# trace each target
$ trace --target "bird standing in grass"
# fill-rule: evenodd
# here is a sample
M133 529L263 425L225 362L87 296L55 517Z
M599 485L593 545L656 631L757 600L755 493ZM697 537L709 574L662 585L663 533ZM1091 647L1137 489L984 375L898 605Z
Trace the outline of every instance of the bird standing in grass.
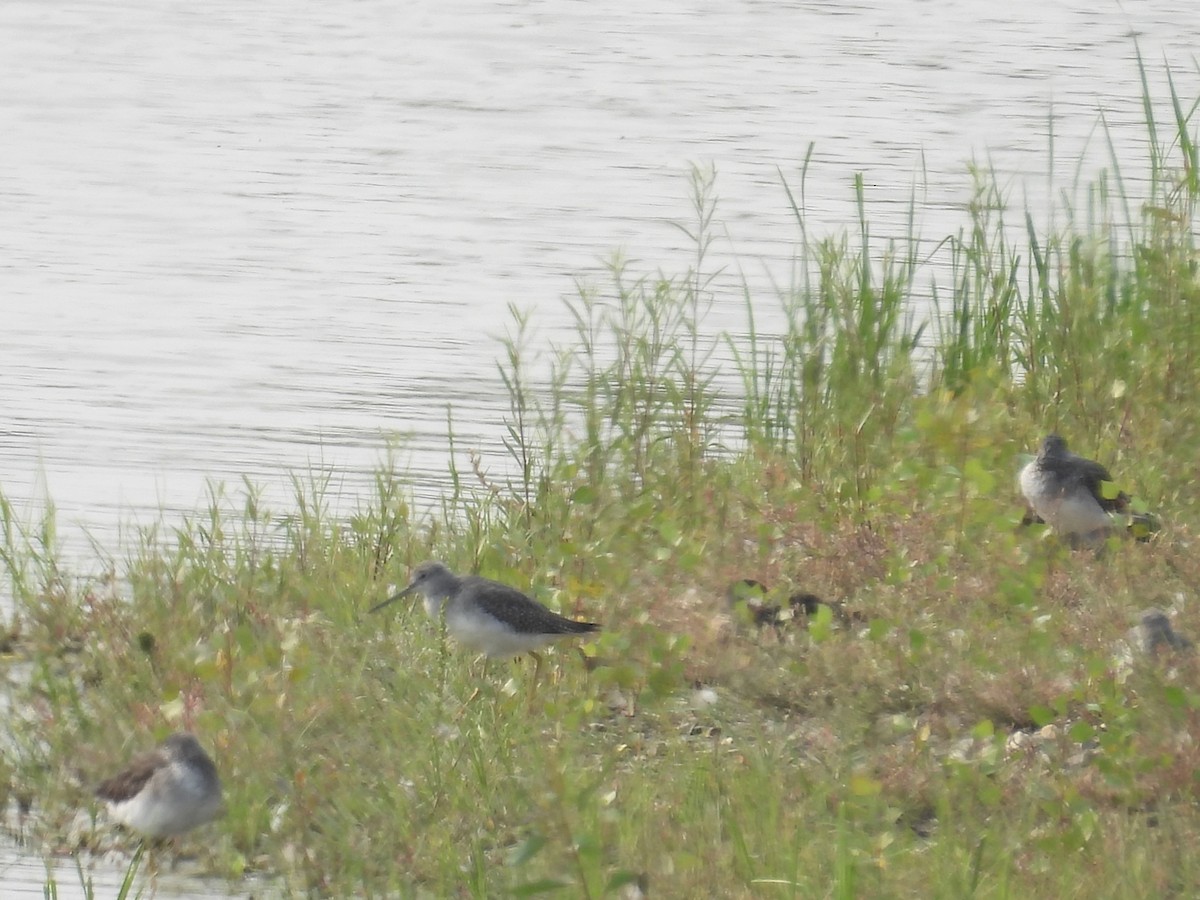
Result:
M457 641L490 657L529 654L535 659L534 684L542 661L536 650L559 640L596 632L601 626L594 623L577 621L557 614L513 587L478 576L456 576L441 562L429 561L417 566L407 587L371 609L372 613L412 593L421 593L426 613L434 619L444 617L447 632Z
M790 622L799 622L802 628L809 617L816 615L821 606L829 606L834 617L849 627L851 620L860 618L857 614L847 613L842 603L824 601L815 594L803 591L795 592L789 597L786 611L779 604L767 602L768 590L764 584L755 579L745 578L732 583L727 590L726 597L733 615L740 617L744 614L748 622L752 622L760 633L764 627L771 627L778 638L782 639L784 627Z
M107 802L110 818L151 839L172 838L217 818L222 812L222 788L214 763L193 735L181 732L171 735L153 750L136 756L127 768L98 786L96 795Z
M1063 438L1054 433L1043 439L1034 460L1024 467L1019 478L1020 488L1028 507L1022 523L1046 522L1073 546L1097 546L1117 523L1110 513L1129 513L1130 497L1116 487L1110 473L1102 464L1070 452ZM1140 539L1154 529L1153 517L1132 516L1130 527Z
M1178 651L1192 651L1194 647L1193 642L1173 629L1169 618L1162 610L1152 608L1141 612L1138 624L1128 632L1131 644L1147 656L1153 657L1161 650L1166 649Z

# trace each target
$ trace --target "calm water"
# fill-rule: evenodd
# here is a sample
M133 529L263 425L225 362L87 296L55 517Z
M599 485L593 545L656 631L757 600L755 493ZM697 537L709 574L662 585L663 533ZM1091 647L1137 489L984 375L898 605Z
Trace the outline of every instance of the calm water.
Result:
M809 182L810 229L822 234L851 223L853 173L864 172L876 233L898 232L914 182L920 182L919 228L934 239L963 225L970 159L992 160L1017 202L1045 211L1047 198L1070 185L1074 162L1091 152L1089 168L1107 161L1097 119L1102 110L1125 169L1140 172L1143 136L1134 34L1159 86L1168 60L1187 99L1195 95L1200 25L1192 0L1140 0L1136 3L727 0L604 5L555 0L443 3L352 0L340 3L4 0L0 10L0 489L32 516L52 496L68 553L81 560L120 550L122 526L196 509L208 478L236 485L244 474L285 504L288 470L328 470L347 508L362 494L390 436L410 436L403 455L419 499L432 500L447 482L446 406L451 404L461 449L478 448L496 469L505 402L494 366L510 303L536 310L542 343L569 337L561 302L578 277L597 282L612 251L622 248L640 271L683 271L691 249L670 222L688 220L687 165L716 164L724 232L714 266L736 256L759 296L759 327L772 327L772 282L788 283L795 230L777 172L795 178L810 141L817 147ZM733 267L718 283L711 328L739 328L743 306Z
M504 399L493 366L510 303L537 310L542 342L567 338L560 298L573 290L573 275L596 281L610 253L620 247L645 270L682 271L690 249L669 222L688 219L687 165L712 162L718 167L724 258L733 250L759 293L766 328L775 307L769 281L788 282L795 234L776 170L794 177L810 141L817 149L809 186L812 227L822 233L850 222L853 173L865 172L875 228L894 229L923 166L921 230L937 238L960 225L970 183L966 161L991 155L1019 202L1046 198L1051 111L1063 187L1103 108L1127 166L1137 170L1142 137L1133 33L1160 82L1164 55L1186 76L1200 23L1184 0L1141 0L1124 11L1117 4L950 2L666 2L624 12L563 0L498 3L204 3L7 0L0 9L0 393L0 490L31 511L47 492L57 505L69 550L88 551L81 528L111 553L119 549L118 525L196 508L209 478L236 483L242 474L285 497L284 470L332 469L336 491L352 501L391 435L411 435L406 462L420 497L436 497L446 480L446 406L451 403L462 448L479 448L495 466ZM711 327L739 327L743 308L732 272L719 286Z

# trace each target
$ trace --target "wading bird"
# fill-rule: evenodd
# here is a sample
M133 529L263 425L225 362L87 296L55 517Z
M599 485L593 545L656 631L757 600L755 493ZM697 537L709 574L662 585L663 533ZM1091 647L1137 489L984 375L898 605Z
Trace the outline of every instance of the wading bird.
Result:
M107 802L110 818L151 839L174 837L213 820L222 813L222 789L215 765L193 735L183 732L170 735L156 749L136 756L126 769L100 784L94 793Z
M429 561L417 566L407 587L370 610L374 612L412 593L422 594L425 611L432 619L444 618L446 630L456 641L489 657L531 655L535 659L534 684L542 661L537 650L559 640L596 632L601 626L594 623L577 621L557 614L513 587L478 576L456 576L441 562Z

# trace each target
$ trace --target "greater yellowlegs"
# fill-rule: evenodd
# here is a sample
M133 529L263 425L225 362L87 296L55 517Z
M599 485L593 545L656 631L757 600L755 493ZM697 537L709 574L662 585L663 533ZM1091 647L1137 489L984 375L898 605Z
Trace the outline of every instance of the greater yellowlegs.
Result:
M170 735L155 749L135 757L126 769L98 786L96 795L107 802L110 818L151 839L158 839L176 836L215 819L222 811L222 789L214 763L193 735L182 732Z
M490 657L529 654L535 659L534 682L541 662L537 650L558 640L599 631L601 625L578 621L557 614L513 587L478 576L456 576L441 562L429 561L417 566L407 587L370 610L374 612L414 592L422 594L425 611L433 619L444 618L447 631L455 640Z
M1131 497L1117 488L1110 473L1102 464L1070 452L1063 437L1052 434L1042 440L1035 459L1022 469L1019 480L1020 487L1028 508L1022 523L1046 522L1073 546L1099 544L1116 523L1109 513L1128 512Z

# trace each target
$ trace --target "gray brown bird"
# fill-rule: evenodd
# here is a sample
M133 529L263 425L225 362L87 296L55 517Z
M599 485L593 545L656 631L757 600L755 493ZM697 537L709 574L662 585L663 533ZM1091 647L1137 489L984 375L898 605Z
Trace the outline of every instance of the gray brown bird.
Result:
M1045 522L1073 546L1094 546L1101 543L1110 530L1123 524L1111 514L1126 514L1128 528L1139 539L1146 540L1158 525L1153 515L1131 513L1129 495L1117 488L1109 471L1101 464L1069 451L1064 438L1052 433L1042 440L1035 459L1022 469L1018 482L1028 508L1021 524Z
M374 612L412 593L421 593L427 614L434 619L444 617L447 632L457 641L490 657L529 654L535 658L535 683L541 660L535 651L558 640L589 634L600 630L601 626L595 623L578 621L557 614L513 587L479 576L455 576L442 562L430 561L417 566L407 587L373 608Z
M97 786L95 794L106 802L111 819L151 839L159 839L177 836L217 818L222 812L222 788L214 763L193 735L183 732L170 735L156 749L136 756L126 769Z

